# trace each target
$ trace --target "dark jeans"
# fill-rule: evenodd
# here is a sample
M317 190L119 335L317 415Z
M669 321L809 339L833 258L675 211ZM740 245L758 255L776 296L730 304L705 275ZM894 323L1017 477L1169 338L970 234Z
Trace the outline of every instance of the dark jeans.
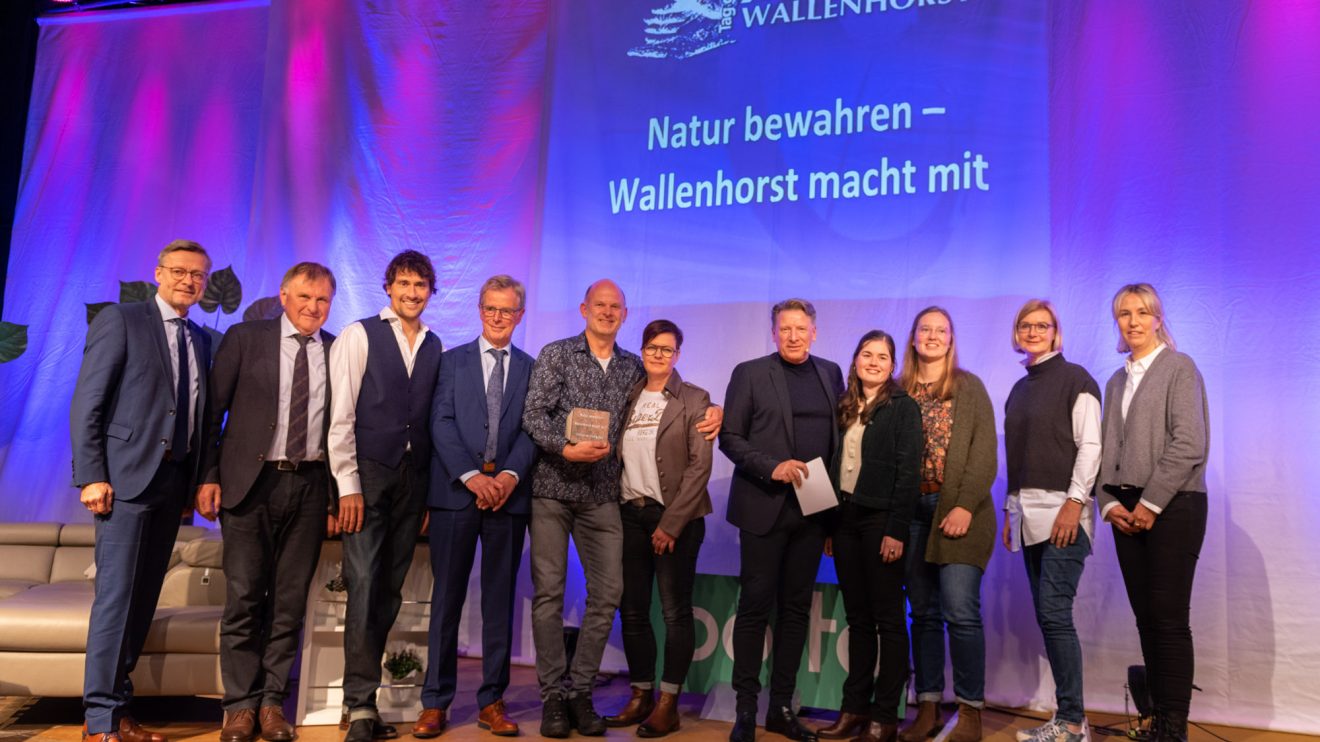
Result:
M630 503L621 503L620 510L623 532L623 592L620 605L622 636L632 686L653 687L657 654L656 641L650 619L653 580L657 586L661 602L666 636L661 691L679 693L690 666L695 646L695 632L692 597L698 554L705 535L705 518L698 518L688 523L676 540L673 552L656 556L650 539L664 512L664 506L647 498L645 507L638 507Z
M328 472L324 464L283 473L267 465L241 503L236 508L223 510L220 515L224 544L223 563L226 580L226 601L220 629L220 658L226 711L282 705L288 694L288 680L303 624L309 587L318 561L327 519Z
M364 522L360 532L343 534L343 574L348 592L345 623L343 702L352 720L377 717L375 697L382 677L382 663L387 637L401 606L401 589L412 561L419 534L428 483L428 462L412 453L395 468L359 457L359 475L364 497Z
M88 629L83 700L89 735L115 731L134 693L129 675L135 667L150 628L187 497L189 462L163 462L144 492L131 501L114 500L110 514L95 516L94 558L97 569Z
M1185 717L1189 710L1194 671L1194 650L1189 620L1191 594L1196 566L1205 535L1207 515L1207 494L1199 492L1179 492L1157 517L1151 530L1128 536L1114 528L1115 548L1138 629L1153 706L1155 710Z
M954 690L958 701L976 707L984 706L985 662L985 642L980 603L980 589L983 573L980 567L968 564L933 564L924 560L940 493L922 495L911 522L909 542L906 549L907 587L912 619L911 634L915 679L914 688L918 701L940 701L944 690L945 639L946 624L953 668Z
M736 694L736 711L755 713L761 685L760 679L766 630L771 611L777 608L770 679L770 705L771 709L790 706L806 638L815 580L827 533L825 525L818 519L804 517L794 496L788 496L772 529L764 535L755 535L743 529L740 533L740 591L733 635L734 658L731 681Z
M1073 621L1073 605L1087 555L1091 552L1091 543L1084 530L1079 527L1075 543L1060 549L1048 541L1024 547L1023 554L1038 624L1041 630L1056 689L1057 717L1066 722L1081 724L1084 720L1082 651Z
M904 618L904 583L905 563L902 559L889 563L882 562L880 551L890 513L846 503L841 507L839 524L833 536L835 566L847 618L849 672L843 686L842 712L869 715L872 721L888 724L897 723L899 706L908 670L909 641ZM876 672L877 652L880 665Z

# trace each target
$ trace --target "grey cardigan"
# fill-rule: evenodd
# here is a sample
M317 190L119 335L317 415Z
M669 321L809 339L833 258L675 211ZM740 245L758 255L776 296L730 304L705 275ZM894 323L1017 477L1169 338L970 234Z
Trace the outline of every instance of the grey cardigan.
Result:
M1131 400L1126 420L1122 413L1122 398L1127 378L1126 367L1118 369L1106 383L1102 427L1103 449L1097 496L1102 510L1118 499L1104 488L1118 486L1143 488L1141 498L1163 510L1179 491L1206 492L1205 470L1209 439L1208 408L1203 380L1191 357L1166 347L1152 362Z

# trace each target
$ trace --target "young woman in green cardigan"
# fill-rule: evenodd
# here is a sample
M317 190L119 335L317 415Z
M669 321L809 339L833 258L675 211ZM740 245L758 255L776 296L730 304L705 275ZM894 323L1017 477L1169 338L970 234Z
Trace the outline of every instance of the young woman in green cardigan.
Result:
M980 711L984 705L985 643L980 601L981 580L994 545L997 525L990 492L997 472L997 440L992 403L980 379L958 367L954 327L948 311L934 305L916 314L908 338L900 382L921 408L924 438L920 483L921 496L911 523L907 565L907 586L912 620L911 633L918 715L899 735L902 742L921 742L941 730L938 706L944 691L945 631L947 626L959 720L947 738L949 742L975 742L981 739Z

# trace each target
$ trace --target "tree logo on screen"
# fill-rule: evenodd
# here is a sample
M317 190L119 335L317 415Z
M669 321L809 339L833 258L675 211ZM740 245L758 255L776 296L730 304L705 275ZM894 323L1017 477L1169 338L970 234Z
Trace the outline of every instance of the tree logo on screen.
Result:
M667 6L654 8L644 21L645 35L644 43L629 50L627 55L635 57L687 59L735 42L729 36L733 29L737 0L672 0Z

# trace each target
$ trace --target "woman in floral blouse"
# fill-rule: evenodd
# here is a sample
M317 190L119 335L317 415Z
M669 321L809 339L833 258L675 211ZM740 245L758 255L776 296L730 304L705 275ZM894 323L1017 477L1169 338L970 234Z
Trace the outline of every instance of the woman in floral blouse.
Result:
M955 697L959 705L957 723L947 742L974 742L981 739L980 709L984 706L985 647L980 604L981 580L995 541L996 523L990 492L997 471L997 439L991 402L980 379L958 367L953 323L946 309L930 307L916 314L908 339L900 382L921 408L925 444L921 464L921 497L911 524L907 566L907 582L912 621L911 634L918 716L900 735L902 742L921 742L941 730L938 706L944 692L945 626L952 658Z

